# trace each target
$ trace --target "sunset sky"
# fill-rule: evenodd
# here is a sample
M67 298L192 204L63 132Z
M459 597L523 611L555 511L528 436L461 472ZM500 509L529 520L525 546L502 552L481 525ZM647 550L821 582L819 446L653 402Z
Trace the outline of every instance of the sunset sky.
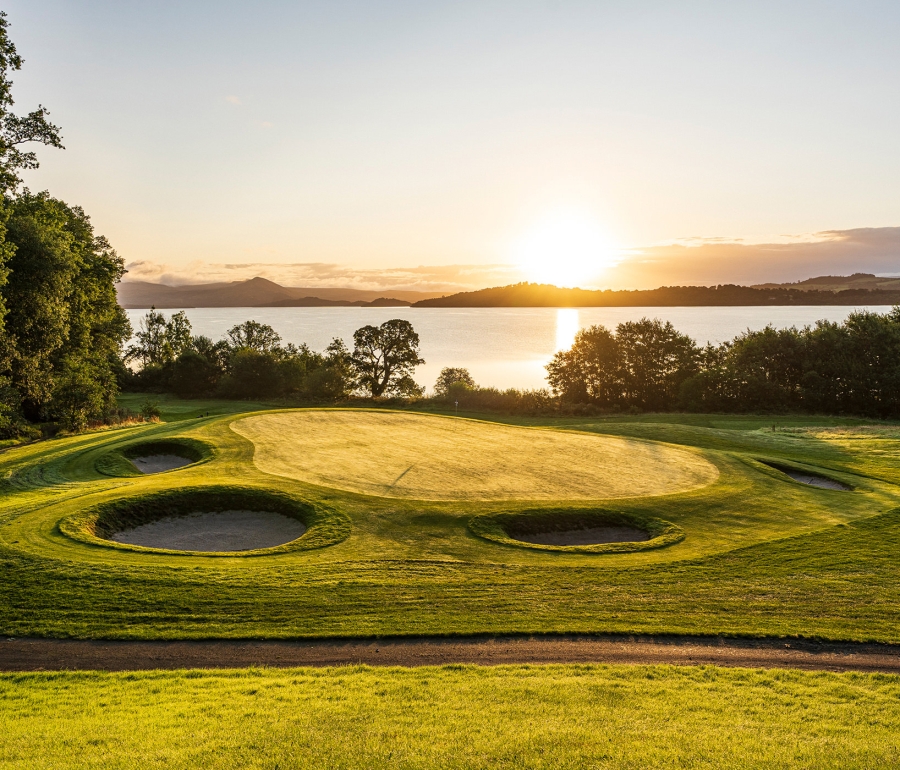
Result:
M80 2L76 0L7 0L11 35L26 62L15 78L16 108L21 114L42 103L62 129L66 151L42 150L42 166L26 182L84 208L131 266L131 278L180 281L233 279L261 274L289 284L435 288L495 285L525 278L557 283L640 288L674 283L761 282L858 271L900 274L900 5L894 2L377 2Z

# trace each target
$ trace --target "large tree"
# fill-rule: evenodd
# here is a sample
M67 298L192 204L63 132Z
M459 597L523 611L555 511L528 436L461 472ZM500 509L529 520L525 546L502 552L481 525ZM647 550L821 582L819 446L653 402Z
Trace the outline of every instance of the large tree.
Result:
M425 363L419 356L419 337L408 320L392 319L378 326L367 325L354 332L354 351L349 358L356 375L357 386L366 391L373 397L389 395L405 396L419 395L424 391L413 380L412 375L416 366Z
M5 370L26 418L32 420L57 419L72 427L80 427L89 419L97 419L114 404L123 341L131 334L129 322L116 300L115 285L124 272L123 261L102 236L96 236L88 217L79 207L71 207L45 193L34 195L26 191L8 203L7 242L12 248L7 282L0 293L8 309L3 337L7 354ZM79 406L67 389L86 393Z
M16 188L21 182L19 175L20 170L38 168L38 161L34 151L25 149L26 144L35 143L63 148L58 127L49 122L47 110L41 105L35 110L23 116L17 116L12 111L13 104L11 72L20 70L23 62L8 34L8 22L6 13L0 10L0 186L5 193Z

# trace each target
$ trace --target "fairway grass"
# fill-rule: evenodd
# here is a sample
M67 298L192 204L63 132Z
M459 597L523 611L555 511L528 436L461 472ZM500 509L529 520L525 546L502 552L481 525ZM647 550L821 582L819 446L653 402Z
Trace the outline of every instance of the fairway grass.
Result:
M423 500L578 500L652 496L690 490L712 483L719 474L715 466L695 453L655 443L566 432L519 428L471 420L381 411L345 410L274 412L232 422L232 429L255 444L254 463L262 471L309 483L363 494Z
M806 768L843 770L897 767L900 762L900 677L738 669L573 665L389 669L366 668L120 673L74 672L0 675L0 768L111 770L115 768L402 768L634 768L728 768L732 770Z
M507 454L513 457L532 436L565 446L623 447L714 468L717 475L707 484L685 491L617 498L538 500L424 500L362 494L263 472L252 462L259 449L231 426L247 424L249 404L218 402L219 415L198 417L195 403L168 400L164 412L182 419L38 442L0 452L0 634L95 638L299 638L480 634L627 633L818 637L837 640L900 642L900 433L895 426L859 426L840 421L798 419L790 430L772 430L770 418L662 415L612 419L526 419L529 429L492 422L382 410L285 410L257 413L252 419L359 415L362 421L410 419L418 443L428 443L432 424L467 436L457 454L461 463L470 436L508 437ZM237 486L252 494L283 495L330 515L318 541L315 526L293 544L251 556L153 552L106 541L72 526L95 510L164 503L169 495ZM600 547L541 547L475 535L472 522L542 515L543 510L580 520L664 521L679 534L663 547L630 552ZM153 476L127 470L125 458L140 444L190 441L206 453L200 462ZM794 481L760 461L772 462L841 480L853 491L818 489ZM290 447L302 430L278 428ZM377 446L359 460L366 468L380 456ZM266 510L230 501L222 510Z

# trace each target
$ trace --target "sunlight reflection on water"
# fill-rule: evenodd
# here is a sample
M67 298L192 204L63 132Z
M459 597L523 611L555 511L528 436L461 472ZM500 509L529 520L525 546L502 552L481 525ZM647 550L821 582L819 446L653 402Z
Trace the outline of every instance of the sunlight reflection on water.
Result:
M572 345L579 328L579 309L561 308L557 310L556 327L556 351L568 350Z
M421 356L427 363L416 370L415 380L431 389L442 367L466 367L481 386L532 388L546 387L545 365L557 350L569 348L579 328L601 323L613 330L618 323L647 317L671 321L676 328L702 345L729 340L747 329L762 329L769 323L778 328L811 324L820 319L842 322L854 307L809 306L801 307L679 307L657 308L445 308L186 308L194 333L220 340L230 327L249 319L272 325L285 342L306 343L314 350L322 351L334 337L340 336L352 347L352 332L363 325L381 323L392 318L409 319L421 338ZM147 310L126 310L134 329ZM876 306L864 309L886 313L890 307ZM167 318L178 309L165 309Z

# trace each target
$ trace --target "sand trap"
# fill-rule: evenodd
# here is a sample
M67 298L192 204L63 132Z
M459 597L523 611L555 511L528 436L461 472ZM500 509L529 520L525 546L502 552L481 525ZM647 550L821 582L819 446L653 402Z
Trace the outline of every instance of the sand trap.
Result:
M698 454L664 444L570 431L516 427L481 421L385 411L341 410L306 410L258 415L234 421L232 429L255 444L253 463L262 471L318 485L378 496L427 500L538 500L593 499L669 494L705 486L719 477L717 468Z
M194 460L172 454L157 454L144 457L132 458L130 461L138 470L146 474L151 474L158 473L182 467L193 463Z
M831 490L848 491L853 488L840 482L820 476L810 474L780 466L768 463L762 463L786 475L794 480L814 487Z
M174 550L218 552L250 550L277 546L299 538L306 530L305 525L296 519L273 512L241 510L230 510L219 512L201 512L167 518L113 534L109 539L119 543Z
M508 533L511 538L524 542L543 545L589 545L607 543L632 542L642 542L650 539L650 535L646 532L635 528L624 526L603 526L576 530L518 534L513 532Z

